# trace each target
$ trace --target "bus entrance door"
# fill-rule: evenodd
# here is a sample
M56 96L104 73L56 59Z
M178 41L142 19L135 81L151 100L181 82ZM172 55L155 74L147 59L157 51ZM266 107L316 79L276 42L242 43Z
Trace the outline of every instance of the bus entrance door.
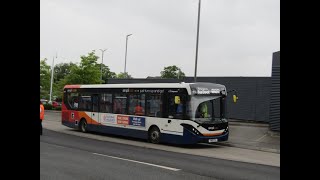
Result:
M92 97L92 111L91 115L92 123L91 121L92 127L90 127L94 130L98 130L98 126L100 121L99 116L100 118L99 111L99 96L97 94L93 94Z
M180 120L178 119L182 119L183 115L183 109L182 102L179 101L181 100L180 97L182 96L176 95L169 95L168 98L167 104L167 108L168 116L163 128L164 132L165 130L167 134L180 135L184 134L183 133L183 128L180 124ZM178 107L179 106L181 107Z

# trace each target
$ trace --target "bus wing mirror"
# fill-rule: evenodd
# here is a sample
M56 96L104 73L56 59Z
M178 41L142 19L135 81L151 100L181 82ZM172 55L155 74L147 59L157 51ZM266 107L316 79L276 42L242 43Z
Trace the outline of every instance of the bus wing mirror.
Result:
M228 90L228 94L230 92L234 92L233 98L233 102L236 103L238 99L237 92L236 90L230 90L229 92Z
M180 96L175 96L175 104L180 104Z
M233 95L233 102L236 103L238 99L237 95Z

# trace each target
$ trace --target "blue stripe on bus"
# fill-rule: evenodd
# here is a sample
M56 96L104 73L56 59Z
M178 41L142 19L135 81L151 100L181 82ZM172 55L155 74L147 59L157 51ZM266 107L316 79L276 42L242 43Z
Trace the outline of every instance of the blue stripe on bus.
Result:
M109 126L95 125L88 125L89 130L93 131L97 131L98 132L111 134L123 136L134 137L134 138L147 139L148 137L148 132L146 131L133 129L123 128Z
M160 138L160 142L166 143L179 144L192 144L199 143L204 142L202 143L207 143L209 139L218 139L218 142L222 141L226 141L228 140L229 132L222 134L222 135L210 137L200 136L194 134L188 130L184 129L183 134L183 136L163 133L161 133ZM148 131L139 130L124 128L105 126L88 124L87 127L89 131L93 131L103 133L118 135L123 136L132 137L142 139L148 139ZM77 126L73 123L65 121L62 121L62 124L68 127L73 128L77 128Z
M102 133L118 135L131 137L143 139L147 139L148 137L148 133L147 131L139 130L124 128L115 127L109 126L95 125L91 124L87 124L87 130L90 131L98 132ZM68 127L72 128L76 128L79 127L74 124L74 123L66 121L62 121L62 124Z
M62 125L64 125L71 128L75 128L78 127L74 124L76 123L72 123L67 121L62 121Z

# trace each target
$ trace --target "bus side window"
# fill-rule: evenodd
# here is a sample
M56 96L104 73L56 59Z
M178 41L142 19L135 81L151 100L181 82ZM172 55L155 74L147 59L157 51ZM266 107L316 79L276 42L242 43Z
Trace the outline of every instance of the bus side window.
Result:
M92 107L91 95L87 94L81 94L79 97L79 105L78 103L79 110L86 111L91 111L92 109L91 105Z
M147 96L147 101L148 105L147 107L147 111L146 111L148 116L155 117L162 117L162 99L161 95L155 94L157 95L151 95Z
M103 94L105 93L101 94L100 103L100 112L107 113L112 113L112 94Z
M129 99L129 105L128 114L131 115L135 115L144 116L145 114L145 94L130 94L128 95Z
M95 94L91 96L92 100L92 111L94 112L98 112L99 110L99 99L98 95Z
M127 99L126 94L115 94L114 97L113 101L114 103L113 109L113 113L118 114L127 114L127 110L126 105Z

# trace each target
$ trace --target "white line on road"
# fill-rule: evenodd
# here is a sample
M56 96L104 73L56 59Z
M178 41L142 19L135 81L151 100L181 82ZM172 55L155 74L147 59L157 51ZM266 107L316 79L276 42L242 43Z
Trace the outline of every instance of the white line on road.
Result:
M116 159L128 161L138 163L147 165L161 168L170 170L174 171L178 171L182 169L178 169L164 166L154 164L143 162L133 160L122 158L117 157L113 156L106 155L97 153L93 153L93 154L101 156L103 156Z

